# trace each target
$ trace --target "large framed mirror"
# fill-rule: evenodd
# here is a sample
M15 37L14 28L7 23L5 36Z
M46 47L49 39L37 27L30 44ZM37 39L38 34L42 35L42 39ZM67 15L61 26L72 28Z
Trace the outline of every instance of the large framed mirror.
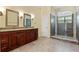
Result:
M31 15L29 14L24 14L24 20L23 21L24 27L28 28L31 27Z
M19 12L13 10L7 9L6 10L6 27L13 27L11 28L15 27L19 27Z

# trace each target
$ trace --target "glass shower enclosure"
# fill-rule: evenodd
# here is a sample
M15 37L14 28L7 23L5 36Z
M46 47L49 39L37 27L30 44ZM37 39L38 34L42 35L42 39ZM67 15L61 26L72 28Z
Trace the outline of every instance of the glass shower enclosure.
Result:
M53 16L51 15L51 36L54 36L56 33L57 32L57 35L61 35L61 36L68 36L68 37L73 37L73 15L67 15L67 16L57 16L57 18L55 19L55 16ZM57 23L57 26L54 25ZM57 27L57 31L55 27ZM55 21L56 20L56 21Z

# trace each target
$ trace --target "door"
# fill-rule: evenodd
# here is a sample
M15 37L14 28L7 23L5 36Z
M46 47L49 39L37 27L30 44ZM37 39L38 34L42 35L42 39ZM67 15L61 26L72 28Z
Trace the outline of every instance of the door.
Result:
M58 17L57 26L57 33L58 35L62 35L66 36L73 37L73 18L72 17L74 16L70 15L66 15L68 16L64 16Z
M41 26L42 30L41 28L42 32L42 36L47 37L49 37L49 33L50 35L49 31L48 27L49 29L49 14L44 14L42 17L42 25Z
M58 17L57 24L57 34L60 35L65 35L65 21L64 17L60 16L62 17Z
M66 16L65 19L66 30L64 31L66 31L66 35L70 37L73 37L73 17L72 19L73 16L71 14L70 16Z

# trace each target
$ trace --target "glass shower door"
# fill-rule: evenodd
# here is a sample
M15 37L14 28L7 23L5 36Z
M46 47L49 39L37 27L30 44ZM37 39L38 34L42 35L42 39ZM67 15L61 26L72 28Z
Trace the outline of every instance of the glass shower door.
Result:
M64 17L58 17L57 24L57 35L65 35L65 22Z
M52 37L53 36L55 35L55 16L52 16L51 14L51 25L50 23L51 27L51 33L50 31Z
M79 14L77 14L77 18L76 25L76 37L79 42Z
M65 31L66 29L66 36L73 37L73 21L72 16L66 16L65 19L65 23L66 27Z
M57 34L60 35L72 37L73 35L73 22L72 15L70 16L64 16L58 17L57 26Z

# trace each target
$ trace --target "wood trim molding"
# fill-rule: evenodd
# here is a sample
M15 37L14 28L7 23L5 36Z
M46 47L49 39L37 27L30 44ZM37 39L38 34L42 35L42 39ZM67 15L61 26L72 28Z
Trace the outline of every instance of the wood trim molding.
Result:
M9 9L6 9L6 22L5 26L8 27L9 26L7 22L8 20L7 15L8 17L8 12L7 14L8 11L13 12L18 14L17 19L17 23L16 27L19 27L19 13L20 12ZM12 25L11 24L11 26L12 26Z

